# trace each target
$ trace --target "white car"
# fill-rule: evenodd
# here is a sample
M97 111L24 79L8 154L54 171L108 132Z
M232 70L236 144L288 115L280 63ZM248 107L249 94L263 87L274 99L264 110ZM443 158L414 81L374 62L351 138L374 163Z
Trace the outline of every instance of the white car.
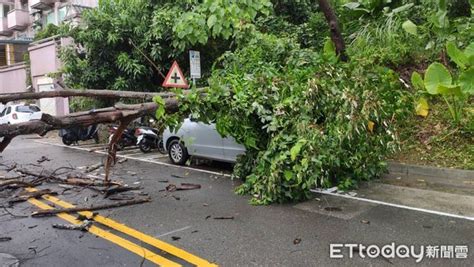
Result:
M175 164L181 165L185 164L189 156L193 156L227 162L236 162L237 156L245 153L245 147L237 143L233 137L223 137L218 133L214 124L207 124L189 119L185 119L184 122L179 130L175 132L171 132L170 129L166 129L163 133L163 140L164 148L167 150L170 160Z
M39 107L35 105L29 104L7 104L4 108L0 115L0 124L15 124L25 122L32 120L37 120L41 119L42 113Z

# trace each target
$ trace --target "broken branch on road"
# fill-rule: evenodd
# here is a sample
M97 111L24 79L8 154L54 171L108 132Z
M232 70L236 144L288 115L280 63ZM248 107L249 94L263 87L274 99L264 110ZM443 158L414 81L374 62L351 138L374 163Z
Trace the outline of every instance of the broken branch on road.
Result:
M43 196L44 195L57 195L57 192L52 191L49 189L42 189L42 190L30 192L26 191L23 192L18 196L9 200L8 201L9 205L13 204L14 203L22 202L26 201L31 198L38 198Z
M88 220L85 220L82 224L78 225L70 224L53 224L52 227L57 229L70 230L74 230L87 231L92 225L92 221Z

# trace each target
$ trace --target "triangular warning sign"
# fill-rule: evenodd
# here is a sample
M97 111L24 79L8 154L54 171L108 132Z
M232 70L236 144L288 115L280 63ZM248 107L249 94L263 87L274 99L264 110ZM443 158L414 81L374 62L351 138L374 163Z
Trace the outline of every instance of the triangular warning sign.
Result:
M189 87L188 83L183 74L176 61L174 61L162 85L163 87L182 88L189 88Z

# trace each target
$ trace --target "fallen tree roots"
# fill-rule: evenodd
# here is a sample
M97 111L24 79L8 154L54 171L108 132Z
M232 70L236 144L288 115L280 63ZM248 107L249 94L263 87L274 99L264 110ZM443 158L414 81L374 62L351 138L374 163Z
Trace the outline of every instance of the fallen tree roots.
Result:
M142 198L140 199L136 199L128 201L124 201L116 202L111 204L95 205L97 206L92 205L87 207L79 207L59 209L49 210L42 210L34 212L30 215L33 217L42 217L53 216L60 213L69 213L85 211L91 211L107 209L139 204L147 202L149 202L152 200L149 198Z

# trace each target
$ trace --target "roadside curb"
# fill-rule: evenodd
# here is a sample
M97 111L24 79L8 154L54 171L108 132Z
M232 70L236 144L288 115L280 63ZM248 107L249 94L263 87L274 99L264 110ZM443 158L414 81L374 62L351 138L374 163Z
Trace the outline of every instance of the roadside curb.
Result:
M451 169L447 168L441 168L430 166L424 166L407 164L396 162L388 162L388 170L389 172L384 178L392 179L396 177L398 179L403 179L406 181L422 181L428 184L432 184L458 188L474 189L474 171L472 170Z
M397 162L388 162L388 168L390 173L399 173L407 175L407 176L412 175L418 175L430 177L442 178L459 179L463 179L474 180L474 170L451 169L449 168L441 168L430 166L426 166L406 164Z

